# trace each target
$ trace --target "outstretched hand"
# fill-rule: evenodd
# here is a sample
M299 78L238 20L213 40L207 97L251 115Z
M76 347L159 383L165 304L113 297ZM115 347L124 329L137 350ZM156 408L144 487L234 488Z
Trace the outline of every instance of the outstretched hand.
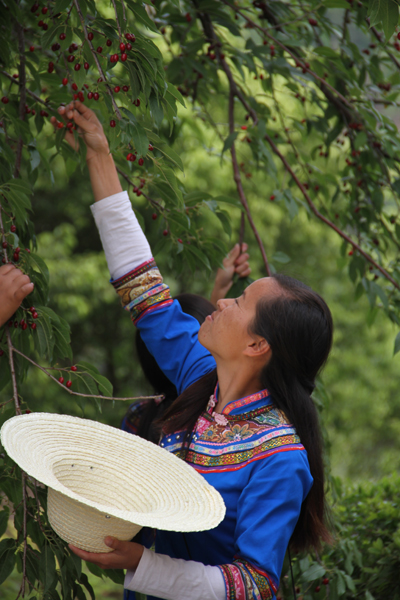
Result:
M94 156L100 154L109 154L109 149L108 142L101 124L95 113L81 102L77 101L73 101L67 105L58 107L58 111L64 124L73 123L77 125L78 136L83 140L87 147L86 161ZM67 128L65 139L76 152L79 148L79 143L75 138L73 128ZM55 129L58 127L58 122L55 116L50 119Z
M107 536L104 541L106 545L113 549L113 552L103 553L99 553L87 552L69 544L69 548L78 556L84 560L92 563L104 569L124 569L135 570L138 566L145 547L134 542L121 541L113 537Z
M241 278L244 278L250 275L251 269L248 262L249 254L246 253L248 245L244 243L240 246L238 242L229 253L227 257L223 261L223 268L218 269L216 276L213 290L211 296L211 302L215 305L218 300L225 297L229 290L232 286L235 273Z
M0 267L0 326L4 325L19 307L24 298L33 291L34 285L30 280L30 278L12 264L7 264Z

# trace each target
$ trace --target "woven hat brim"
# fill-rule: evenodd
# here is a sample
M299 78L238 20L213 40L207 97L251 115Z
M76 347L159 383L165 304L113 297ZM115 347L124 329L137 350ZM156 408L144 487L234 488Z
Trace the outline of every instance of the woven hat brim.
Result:
M71 498L105 513L137 525L173 531L200 531L215 528L225 516L225 505L219 493L193 468L166 450L131 434L97 422L72 416L47 413L32 413L11 418L5 422L1 430L1 441L9 456L29 475L53 489Z

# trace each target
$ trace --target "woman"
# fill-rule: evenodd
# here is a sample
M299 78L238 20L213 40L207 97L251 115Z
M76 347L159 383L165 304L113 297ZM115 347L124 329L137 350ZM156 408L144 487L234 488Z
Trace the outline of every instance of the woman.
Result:
M177 302L173 302L153 260L149 246L135 218L127 195L122 190L105 135L95 114L80 102L59 108L60 115L75 122L87 147L87 162L96 203L92 208L104 247L114 286L124 305L130 312L148 348L181 395L164 416L160 445L181 456L202 474L223 496L227 510L225 520L213 530L186 534L157 531L155 553L138 544L106 538L106 543L115 551L107 554L92 554L70 547L77 555L102 567L127 569L124 587L156 597L178 600L256 598L264 600L275 599L284 556L289 542L294 549L317 547L321 540L330 538L324 523L324 485L318 417L310 396L316 376L326 360L332 342L332 322L329 310L322 298L303 284L285 276L263 278L251 284L239 298L218 300L218 309L199 327L197 321L182 312ZM67 133L71 146L75 146L73 135Z

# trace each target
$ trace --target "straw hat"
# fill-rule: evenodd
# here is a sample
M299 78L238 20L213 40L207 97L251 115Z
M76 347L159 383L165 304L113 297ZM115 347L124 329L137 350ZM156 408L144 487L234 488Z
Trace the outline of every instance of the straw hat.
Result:
M85 550L95 552L107 552L111 549L104 544L104 537L110 535L122 540L131 540L143 526L181 532L208 530L217 526L225 516L225 507L221 496L195 469L166 450L131 434L95 421L64 415L44 413L33 413L10 418L1 429L1 441L8 454L27 474L48 486L48 518L54 530L65 541Z

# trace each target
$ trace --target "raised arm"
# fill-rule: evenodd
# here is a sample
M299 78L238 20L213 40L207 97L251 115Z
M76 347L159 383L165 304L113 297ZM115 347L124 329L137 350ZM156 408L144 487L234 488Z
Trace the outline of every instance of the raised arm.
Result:
M73 121L77 124L80 138L87 146L86 158L96 203L91 207L100 234L113 284L125 309L130 311L133 321L141 331L142 338L164 372L180 392L203 375L216 367L214 360L198 341L197 334L199 327L197 320L182 313L179 303L172 301L168 287L163 280L152 256L150 247L133 211L127 192L123 192L102 126L94 112L78 101L64 107L60 107L59 112L62 117ZM67 131L66 139L73 148L77 149L73 134ZM53 117L52 122L55 127L58 121Z

